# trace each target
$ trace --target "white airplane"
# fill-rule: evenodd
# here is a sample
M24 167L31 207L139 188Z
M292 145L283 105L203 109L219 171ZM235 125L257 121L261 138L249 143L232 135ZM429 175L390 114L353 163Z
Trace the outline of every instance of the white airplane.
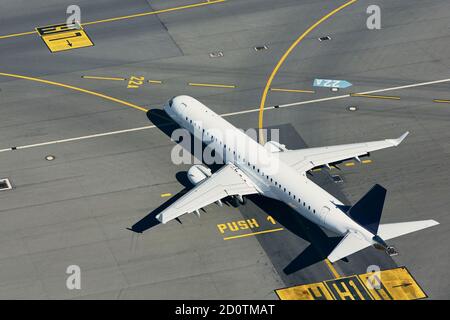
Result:
M188 179L196 186L161 212L156 217L161 223L166 223L186 213L195 213L199 216L199 209L213 203L221 204L221 199L232 196L242 202L245 195L258 194L282 201L309 220L343 237L328 257L332 263L372 245L395 255L395 249L387 245L385 241L406 234L436 225L438 221L430 220L398 223L380 224L380 220L386 192L382 186L376 185L353 206L348 207L307 178L306 173L311 169L350 159L358 160L370 152L399 145L409 133L407 132L396 139L388 139L377 141L293 150L288 150L285 146L274 141L269 141L263 146L194 98L187 96L177 96L168 101L164 106L166 113L176 122L191 133L200 133L204 142L223 152L223 160L224 166L214 173L208 168L202 165L194 165L188 171Z

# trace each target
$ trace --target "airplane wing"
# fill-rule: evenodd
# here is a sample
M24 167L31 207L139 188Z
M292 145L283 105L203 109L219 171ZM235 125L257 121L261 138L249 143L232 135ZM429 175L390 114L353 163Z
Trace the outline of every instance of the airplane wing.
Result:
M387 139L383 140L359 143L322 147L310 148L295 150L288 150L277 152L277 156L279 156L280 160L293 167L298 171L305 172L319 166L328 165L331 163L355 158L366 155L370 152L386 148L397 146L405 139L409 132L405 132L403 135L396 139Z
M200 183L156 216L161 223L166 223L186 213L195 212L204 207L228 196L239 195L245 195L259 193L258 189L248 176L243 173L239 168L230 163L224 166L211 176Z
M347 234L340 242L330 254L328 257L328 260L333 263L350 255L368 247L372 245L368 241L363 238L358 237L354 232L348 232Z

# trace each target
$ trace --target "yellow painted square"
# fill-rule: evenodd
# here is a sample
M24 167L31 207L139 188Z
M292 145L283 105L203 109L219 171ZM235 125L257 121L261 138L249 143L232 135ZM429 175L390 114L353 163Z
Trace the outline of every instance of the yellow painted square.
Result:
M41 36L43 40L51 52L56 52L75 49L79 48L92 46L94 45L86 33L82 28L78 30L73 30L65 32L60 32Z
M287 288L275 290L281 301L282 300L334 300L333 296L330 293L322 281L318 283L303 285Z
M375 279L373 273L360 274L359 277L375 300L413 300L426 298L427 296L409 272L405 267L401 267L393 269L380 271L379 279ZM370 285L370 283L377 284L381 284L377 290L375 285Z

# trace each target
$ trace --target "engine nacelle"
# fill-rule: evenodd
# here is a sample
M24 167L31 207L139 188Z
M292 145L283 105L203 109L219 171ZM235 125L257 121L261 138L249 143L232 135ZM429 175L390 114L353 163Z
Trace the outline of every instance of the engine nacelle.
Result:
M273 141L268 141L270 142L265 143L264 147L270 152L272 153L277 152L284 151L286 150L286 146L277 142Z
M189 169L187 173L188 179L193 185L197 185L199 183L212 175L212 173L210 169L202 165L194 165Z

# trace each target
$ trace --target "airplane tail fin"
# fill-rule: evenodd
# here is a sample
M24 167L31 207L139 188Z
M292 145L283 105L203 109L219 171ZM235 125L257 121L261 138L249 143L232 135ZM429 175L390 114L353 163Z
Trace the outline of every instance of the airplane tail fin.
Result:
M367 192L362 198L347 211L347 215L348 215L356 222L362 226L375 235L377 234L382 212L386 194L386 189L381 186L377 184L373 188Z
M440 223L434 220L429 220L384 224L380 224L381 216L386 194L386 189L377 184L368 192L354 205L348 209L346 213L356 222L374 235L371 242L355 232L349 231L341 241L330 254L328 258L332 263L368 247L375 243L379 245L392 255L392 251L395 255L395 248L388 246L385 241L393 238L434 226Z

